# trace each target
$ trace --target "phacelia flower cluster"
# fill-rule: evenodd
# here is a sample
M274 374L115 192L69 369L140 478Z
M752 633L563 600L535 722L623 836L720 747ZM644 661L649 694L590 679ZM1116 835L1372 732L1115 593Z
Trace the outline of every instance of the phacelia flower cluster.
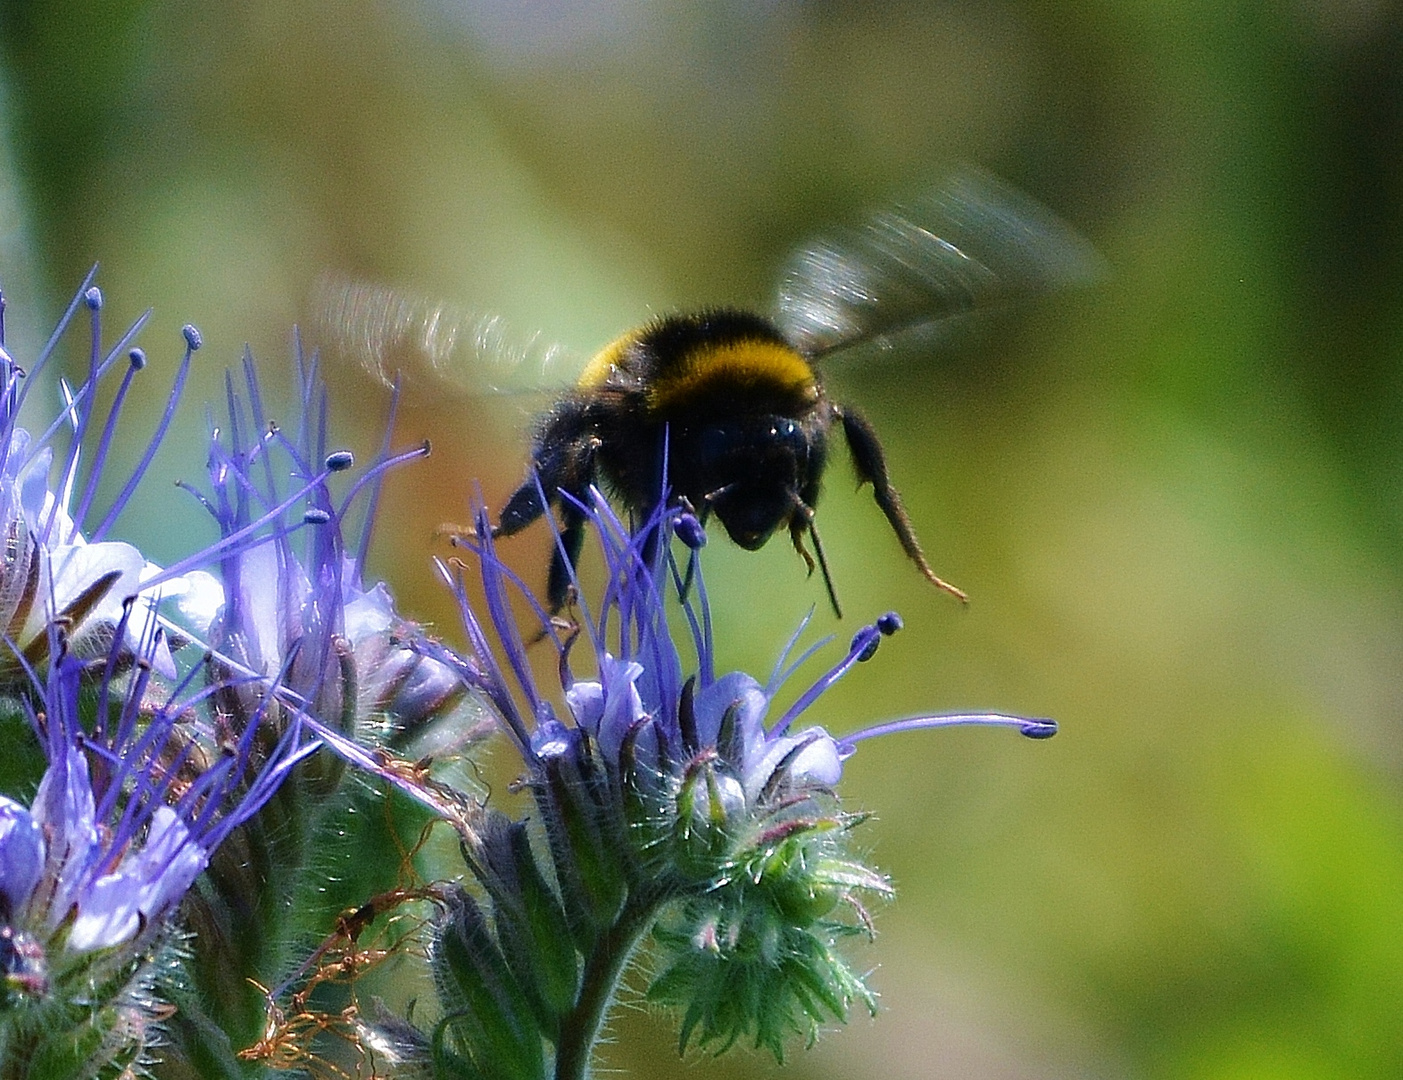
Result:
M395 454L386 440L369 467L356 473L351 453L326 447L326 397L313 362L301 361L291 437L265 415L252 360L245 356L241 384L229 377L227 423L211 431L207 486L188 488L212 514L214 537L191 542L173 566L157 567L130 544L112 538L174 420L201 336L186 326L184 352L160 419L132 467L118 465L123 406L139 385L147 357L134 343L145 315L109 345L102 340L102 294L88 278L39 357L24 368L6 350L0 318L0 629L0 717L9 740L32 739L45 764L37 778L9 769L0 815L0 1061L24 1063L22 1075L87 1076L150 1064L156 1042L169 1043L161 1056L202 1054L180 1035L203 1030L198 1010L205 1000L254 994L247 980L283 965L270 950L287 936L273 925L294 877L305 874L317 824L340 777L309 727L324 717L332 729L379 743L409 742L462 709L467 693L455 671L413 647L420 631L398 617L385 586L366 587L363 572L380 480L388 470L427 451L421 446ZM85 312L90 329L84 379L60 382L58 415L31 430L20 419L41 413L30 397L68 330ZM259 862L287 878L249 873ZM351 517L361 522L348 546ZM172 1010L168 996L189 995Z
M992 714L917 716L841 733L811 720L823 695L901 627L893 613L859 629L839 659L806 685L794 685L827 642L798 649L807 619L783 648L768 679L716 670L715 625L700 564L702 524L664 497L646 521L627 526L599 493L571 506L595 535L604 566L602 591L572 577L572 620L551 617L501 558L480 509L467 558L437 565L458 602L467 649L458 652L404 618L366 568L382 480L428 447L393 448L391 423L367 466L328 441L329 402L316 359L296 352L296 386L286 427L273 416L250 355L226 379L221 421L210 420L204 475L169 496L199 501L210 524L163 567L117 536L172 425L201 340L192 326L156 426L126 466L123 406L142 384L141 320L104 343L101 293L88 278L40 355L24 368L7 352L0 313L0 732L13 751L0 771L0 1078L244 1074L248 1060L314 1072L335 1029L376 1074L509 1080L586 1077L607 1014L631 968L646 972L639 990L679 1016L679 1047L719 1051L742 1041L774 1053L875 999L839 946L872 929L865 903L892 894L889 880L851 850L862 816L844 808L838 794L845 763L866 738L952 724L1007 726L1035 739L1055 733L1053 722ZM314 1014L292 984L309 971L319 987L354 969L359 936L384 913L420 900L435 907L423 943L438 1009ZM451 784L434 766L495 727L518 755L531 812L514 817ZM467 867L453 879L411 883L418 840L433 817L451 824ZM54 416L30 400L69 329L88 322L83 377L59 382ZM342 941L344 967L307 942Z
M713 622L697 557L705 537L695 518L675 508L658 510L641 528L629 529L596 491L591 505L578 507L596 535L606 569L602 597L592 605L576 580L577 621L568 626L551 619L499 557L485 514L478 515L474 545L485 602L480 616L469 600L463 570L440 567L457 595L471 650L466 659L443 655L493 707L519 756L543 831L544 856L534 856L524 824L500 822L465 838L464 852L486 895L491 916L467 891L459 894L436 939L435 970L448 1011L443 1051L473 1070L506 1056L523 1076L581 1077L618 980L638 952L648 955L648 997L681 1013L679 1044L721 1050L742 1039L780 1056L790 1035L812 1039L820 1023L844 1019L852 1002L874 1009L873 997L836 948L839 939L870 928L861 897L890 895L888 880L849 852L848 837L861 818L842 810L835 791L845 762L862 740L877 734L956 724L1007 725L1034 739L1054 734L1054 723L993 714L916 717L841 736L801 721L823 693L901 626L894 614L859 629L844 657L782 708L775 704L795 674L824 642L795 655L797 631L764 684L745 672L716 673ZM540 689L512 601L524 603L555 655L561 694L551 697ZM674 534L682 539L689 563L681 573L672 555ZM682 633L674 631L670 599L681 595Z

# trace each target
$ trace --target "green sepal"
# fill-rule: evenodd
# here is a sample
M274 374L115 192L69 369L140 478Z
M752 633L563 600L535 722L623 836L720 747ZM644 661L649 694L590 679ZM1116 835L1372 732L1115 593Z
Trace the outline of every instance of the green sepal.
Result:
M628 893L625 865L627 837L621 827L607 775L592 753L577 755L563 755L546 760L537 781L537 793L563 906L577 951L588 955L601 934L618 919Z
M654 930L664 968L647 990L647 1000L682 1010L678 1044L680 1054L692 1046L720 1054L741 1040L770 1051L782 1063L786 1041L796 1035L811 1043L821 1023L846 1021L849 1004L855 1000L875 1009L873 995L834 950L825 927L804 928L790 925L762 904L714 924L704 940L679 930L679 925Z
M493 923L503 954L535 1010L542 1032L553 1041L562 1015L573 1006L578 989L579 961L561 900L539 868L525 823L512 821L495 812L487 817L478 853L465 852L470 865L492 900Z
M122 1068L139 1052L139 1048L127 1046L114 1055L100 1053L120 1022L118 1011L109 1007L87 1012L85 1016L66 1016L60 1029L49 1028L29 1047L22 1063L18 1058L5 1066L6 1080L12 1077L22 1077L26 1080L86 1080L90 1077L104 1074L119 1075ZM13 1065L18 1071L10 1072Z
M170 964L169 946L148 938L143 946L130 944L79 956L63 955L62 932L50 943L57 957L46 986L37 993L8 993L0 1005L0 1080L115 1080L133 1075L131 1070L146 1058L148 1047L165 1040L158 1030L164 1010L150 988L154 976L161 966Z
M654 929L658 973L647 990L648 1000L680 1010L679 1053L693 1047L720 1054L741 1040L768 1050L782 1062L786 1040L797 1035L812 1043L822 1023L845 1021L852 1003L875 1011L876 999L834 948L838 940L864 931L866 918L853 895L860 891L888 897L892 891L887 878L857 861L840 857L836 845L851 823L843 817L802 815L796 811L813 808L798 802L764 826L734 853L732 865L711 891L675 906ZM859 916L859 925L831 918L836 907L849 901Z
M669 869L684 880L696 883L707 883L725 875L725 867L733 861L732 850L736 842L732 829L732 821L721 787L722 780L715 755L702 754L688 764L681 777L673 805L668 849Z
M359 711L358 674L354 654L347 640L338 636L331 639L332 656L327 659L327 674L311 707L312 714L324 719L340 733L352 739L356 738ZM324 799L338 790L346 770L346 763L339 754L327 752L313 755L300 765L300 779L313 799Z
M433 971L446 1015L442 1037L451 1037L454 1056L466 1056L483 1080L541 1080L546 1075L543 1039L533 1008L493 937L484 914L472 896L460 889L448 895L449 914L438 924L432 958Z

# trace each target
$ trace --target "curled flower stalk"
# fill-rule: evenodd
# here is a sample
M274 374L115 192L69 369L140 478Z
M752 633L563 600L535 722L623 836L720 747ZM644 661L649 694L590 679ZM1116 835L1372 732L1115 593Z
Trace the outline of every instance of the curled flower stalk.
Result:
M646 996L680 1013L679 1046L720 1051L742 1040L782 1057L790 1036L812 1041L822 1023L844 1020L854 1002L874 1010L875 999L838 950L840 939L871 928L861 897L890 895L888 879L852 854L848 840L862 818L843 809L836 792L845 761L867 736L959 723L1009 726L1034 739L1055 733L1053 722L990 714L911 718L840 736L801 720L825 691L901 626L893 614L859 630L845 656L780 710L775 701L818 645L793 658L797 632L764 684L744 672L715 673L711 615L695 553L705 538L692 515L665 509L631 532L596 492L592 505L578 507L593 525L607 570L603 597L592 607L581 600L578 623L567 632L550 619L498 557L482 515L475 547L485 601L481 616L469 602L462 568L442 568L459 601L471 651L465 660L440 652L493 707L519 756L543 832L534 846L525 824L496 816L464 839L463 851L482 892L459 891L435 937L434 968L445 1015L432 1035L439 1075L491 1078L583 1077L620 980L645 943L650 975ZM538 688L511 601L524 596L557 658L561 695L554 699ZM676 635L668 619L668 597L690 592ZM685 581L669 554L674 533L690 551Z

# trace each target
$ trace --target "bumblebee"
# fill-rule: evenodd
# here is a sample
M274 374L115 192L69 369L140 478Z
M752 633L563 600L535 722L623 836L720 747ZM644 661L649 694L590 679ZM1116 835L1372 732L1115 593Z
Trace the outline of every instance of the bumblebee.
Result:
M851 354L880 349L901 357L935 347L963 318L1011 300L1100 277L1100 258L1077 233L1041 206L983 173L965 169L910 203L880 212L857 226L811 242L796 253L781 273L778 303L771 317L725 308L663 317L624 334L598 352L534 427L528 476L501 508L493 535L513 536L554 508L561 528L549 571L547 599L552 612L567 604L573 562L581 551L585 519L578 506L597 483L639 519L654 508L662 490L692 506L704 522L714 516L737 545L755 551L783 527L810 571L820 570L835 614L841 612L814 520L833 434L840 430L860 483L867 483L906 554L930 583L964 601L965 594L933 573L890 476L880 439L857 409L828 397L819 368ZM318 305L328 330L387 384L394 359L407 355L440 376L492 391L516 368L552 368L560 355L532 338L524 350L513 347L498 321L412 300L388 288L328 282ZM457 363L469 342L467 364Z
M834 428L842 430L860 481L867 482L908 556L931 583L965 601L965 594L937 576L926 561L900 497L890 482L880 440L860 412L829 399L811 361L768 319L747 312L722 309L662 318L621 336L593 358L574 389L559 400L538 424L531 452L531 474L505 504L494 532L500 536L518 533L544 513L540 492L548 492L562 521L561 538L550 567L547 596L552 611L564 606L571 578L570 569L582 546L588 487L601 483L627 508L645 517L664 490L694 507L704 524L713 513L734 543L747 550L759 550L783 526L811 572L820 568L834 612L842 615L813 519Z
M867 484L906 554L930 584L966 602L967 595L931 570L888 470L881 442L860 411L828 397L815 364L820 357L874 343L889 349L993 300L1065 284L1091 275L1096 256L1074 232L1036 204L983 176L965 173L913 206L886 211L848 234L807 246L784 272L775 319L730 308L667 316L620 336L590 360L578 381L538 422L532 443L530 474L502 507L494 535L512 536L546 513L542 492L559 514L561 529L549 571L547 598L552 612L564 607L583 538L588 488L599 483L640 519L653 509L661 491L693 507L704 524L713 514L736 545L756 551L783 527L811 573L820 569L834 614L842 614L814 520L833 432L840 429L860 484Z

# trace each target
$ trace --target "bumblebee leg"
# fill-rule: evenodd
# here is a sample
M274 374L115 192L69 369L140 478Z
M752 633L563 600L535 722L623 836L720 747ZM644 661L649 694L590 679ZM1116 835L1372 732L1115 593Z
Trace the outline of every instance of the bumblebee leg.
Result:
M510 536L524 529L546 513L549 504L556 504L560 490L582 495L594 480L594 457L597 441L592 433L586 406L580 402L568 399L556 405L543 419L534 437L529 475L510 497L498 516L498 523L493 530L493 536Z
M552 615L556 614L570 602L575 580L574 571L582 548L585 532L585 516L571 504L564 503L562 512L563 524L559 534L559 543L553 546L547 585L547 606Z
M568 603L574 583L574 568L582 548L586 516L577 503L587 504L589 488L596 482L596 454L600 442L587 403L568 398L558 403L542 420L533 441L531 475L514 491L501 511L492 535L509 536L521 531L548 512L550 505L558 506L561 520L558 544L553 545L546 591L547 606L553 616Z
M810 507L801 503L790 522L791 539L794 547L806 563L808 575L812 576L816 566L820 569L833 612L836 618L842 619L842 610L835 590L819 536L814 525L814 512ZM804 543L804 536L806 532L811 536L814 547L814 555L810 554Z
M938 577L927 562L916 537L911 522L898 493L889 480L882 447L874 430L860 414L847 406L837 408L859 482L872 482L876 502L883 512L906 553L930 583L967 603L969 598L963 591Z
M498 523L492 530L494 536L511 536L524 529L545 513L546 508L541 499L541 490L550 491L545 482L545 477L540 477L540 487L534 474L523 482L510 497L498 516Z

